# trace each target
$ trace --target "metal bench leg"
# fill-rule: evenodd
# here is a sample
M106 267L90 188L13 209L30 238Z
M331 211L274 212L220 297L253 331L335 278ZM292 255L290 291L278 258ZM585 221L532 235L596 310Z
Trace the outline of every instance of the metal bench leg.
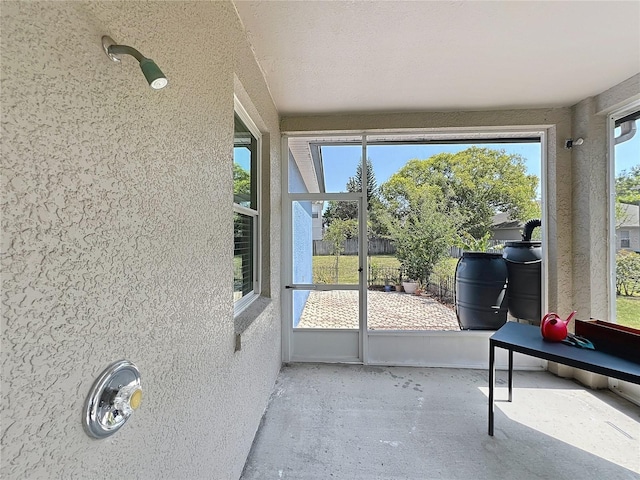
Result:
M493 436L494 432L494 398L495 376L495 347L490 339L489 364L489 388L488 411L488 435Z
M510 349L508 350L509 354L509 360L508 381L508 402L512 402L513 380L513 350Z

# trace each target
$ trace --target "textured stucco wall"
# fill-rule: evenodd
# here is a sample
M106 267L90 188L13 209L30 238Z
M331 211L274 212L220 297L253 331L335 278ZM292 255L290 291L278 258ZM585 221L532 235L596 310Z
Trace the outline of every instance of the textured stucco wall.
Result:
M2 477L7 478L238 478L280 366L280 309L279 294L280 216L279 141L278 117L232 4L225 2L22 2L3 2L1 22L2 196ZM232 293L232 163L234 91L265 133L264 146L272 161L263 166L265 211L263 292L273 300L243 334L242 350L235 353ZM106 440L91 440L83 431L80 421L85 398L95 378L108 364L124 357L138 364L143 376L144 402L125 428ZM119 66L106 58L99 41L105 33L155 59L169 79L169 87L156 93L149 88L135 61L127 56Z
M595 109L597 114L604 114L629 105L632 101L640 99L640 73L639 73L599 94L595 98Z
M376 131L402 129L430 130L436 132L446 129L462 132L477 129L505 131L512 127L530 128L538 131L547 130L547 150L543 153L546 157L546 184L548 220L546 231L548 238L548 303L550 309L565 312L571 311L573 305L572 272L572 215L571 188L566 187L571 184L572 169L570 152L563 148L564 139L571 137L571 110L567 108L548 109L493 111L363 114L328 116L294 116L281 118L281 131L289 133L332 131L343 131L360 132L364 130Z
M574 266L574 295L576 308L580 308L581 318L594 318L609 320L609 306L615 294L612 290L609 281L610 262L609 255L609 198L607 181L609 174L609 153L607 115L615 110L629 105L640 98L640 73L596 96L585 99L572 107L572 123L573 139L581 137L585 140L582 145L571 148L575 180L572 185L573 192Z
M574 255L573 269L575 294L574 299L580 318L584 319L593 318L608 319L609 282L608 278L608 251L609 237L607 180L608 176L607 131L606 115L596 115L596 98L588 98L573 107L573 138L581 138L585 140L583 144L572 148L572 160L575 180L572 185L574 219L573 223Z

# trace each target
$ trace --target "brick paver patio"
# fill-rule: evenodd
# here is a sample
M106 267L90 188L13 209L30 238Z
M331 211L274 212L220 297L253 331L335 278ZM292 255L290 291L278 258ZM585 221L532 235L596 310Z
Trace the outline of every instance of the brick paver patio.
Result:
M427 295L416 296L405 293L373 291L368 291L368 325L370 330L460 330L455 312L451 307L444 305ZM341 328L358 329L358 291L353 291L335 290L337 291L314 291L310 293L297 328Z

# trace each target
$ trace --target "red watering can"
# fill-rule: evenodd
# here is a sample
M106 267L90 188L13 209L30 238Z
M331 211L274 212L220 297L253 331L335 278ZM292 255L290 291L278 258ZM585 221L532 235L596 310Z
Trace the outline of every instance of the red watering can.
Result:
M540 326L542 335L545 340L555 342L560 342L566 338L568 333L567 328L568 323L571 321L577 312L573 311L566 320L562 320L557 314L552 312L545 315L542 320Z

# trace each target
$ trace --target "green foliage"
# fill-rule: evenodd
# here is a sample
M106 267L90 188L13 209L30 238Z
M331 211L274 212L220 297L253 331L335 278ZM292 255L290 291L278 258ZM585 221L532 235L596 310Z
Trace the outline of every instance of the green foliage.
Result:
M628 173L626 170L622 171L615 181L616 199L618 202L630 204L640 205L640 165L635 165Z
M251 180L250 173L244 169L238 164L234 162L233 167L234 201L239 204L250 201L251 185Z
M407 209L404 216L390 217L388 223L389 231L396 247L396 256L403 266L406 278L425 282L437 262L448 255L450 246L454 239L457 226L456 217L446 213L434 197L425 191L419 193L413 192L407 200L411 208Z
M372 159L367 158L366 163L367 171L366 180L367 196L367 200L370 204L374 199L377 199L378 191L377 183L371 160ZM356 174L354 179L356 190L353 191L363 191L362 176L362 162L359 162L356 170Z
M616 255L616 290L618 295L631 296L640 292L640 254L631 251L621 250Z
M369 235L374 236L385 236L387 233L383 218L385 214L384 208L380 200L378 188L371 160L367 159L366 191L368 206L368 227ZM326 226L330 226L334 219L350 220L349 219L357 220L358 213L357 202L343 201L330 201L323 215L324 222ZM355 176L349 178L345 187L347 192L351 193L363 191L362 173L362 163L359 161L356 171Z
M462 219L461 229L476 238L481 238L490 230L493 216L499 211L508 213L512 219L527 220L535 215L537 209L536 194L538 179L535 175L527 175L524 159L518 155L510 155L501 150L494 150L487 148L472 147L457 153L441 153L424 160L411 160L380 187L381 199L396 218L403 218L412 208L411 199L424 194L438 198L443 202L445 212L455 215Z
M432 275L439 277L453 277L455 274L456 267L459 259L455 258L448 257L440 260L433 268Z
M330 227L334 220L352 220L357 221L358 211L357 202L353 201L329 201L326 209L323 214L323 220L326 226Z
M486 252L492 248L490 237L492 236L490 232L485 233L481 238L477 239L468 233L463 231L459 234L457 239L456 246L466 251L473 252Z
M618 228L625 224L627 221L631 220L631 215L629 211L629 205L618 201L616 201L615 206L615 220L616 228ZM634 206L633 208L639 208Z
M357 235L358 231L356 220L351 220L335 219L328 228L324 236L324 240L331 242L331 248L335 261L334 265L335 273L335 283L338 283L339 277L339 260L341 255L344 251L344 244L347 239Z
M372 281L377 282L381 273L382 269L379 263L373 260L371 260L369 266L369 273ZM388 279L385 279L385 284L388 284Z

